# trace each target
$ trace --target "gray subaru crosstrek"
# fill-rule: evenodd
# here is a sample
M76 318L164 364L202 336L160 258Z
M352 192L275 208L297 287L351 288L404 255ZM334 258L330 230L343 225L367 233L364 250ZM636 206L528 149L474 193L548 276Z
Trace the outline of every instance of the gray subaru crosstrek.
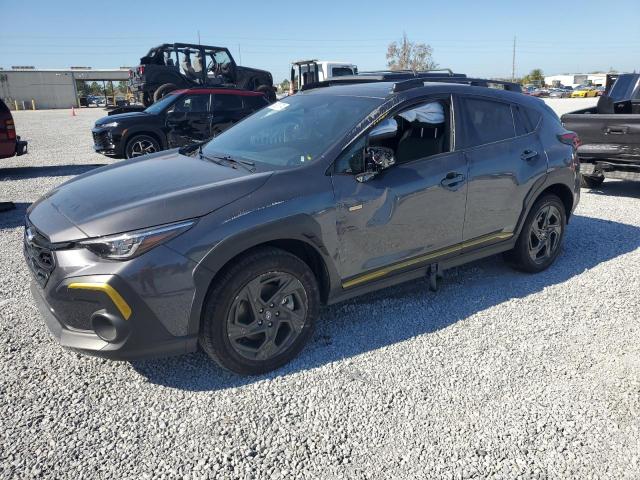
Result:
M518 269L538 273L551 265L559 253L569 218L579 199L580 177L575 150L577 135L564 129L555 114L540 100L508 91L450 83L408 80L315 87L270 105L204 145L166 151L107 166L75 178L46 194L28 209L23 249L33 275L32 293L51 332L63 346L119 360L189 352L201 347L220 365L240 374L257 374L277 368L297 355L311 335L321 306L427 275L432 284L442 270L500 252Z

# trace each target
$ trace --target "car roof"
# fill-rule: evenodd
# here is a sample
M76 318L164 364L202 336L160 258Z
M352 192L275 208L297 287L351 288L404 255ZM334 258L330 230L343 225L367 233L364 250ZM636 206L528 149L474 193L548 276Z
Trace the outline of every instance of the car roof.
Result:
M419 96L431 93L463 93L493 97L505 101L538 106L543 101L539 99L525 95L519 92L515 92L493 88L458 83L436 82L425 81L422 86L418 86L398 92L392 91L397 82L380 82L356 83L341 85L333 85L301 91L296 95L325 95L348 96L359 96L386 99L399 95L405 94L409 97Z

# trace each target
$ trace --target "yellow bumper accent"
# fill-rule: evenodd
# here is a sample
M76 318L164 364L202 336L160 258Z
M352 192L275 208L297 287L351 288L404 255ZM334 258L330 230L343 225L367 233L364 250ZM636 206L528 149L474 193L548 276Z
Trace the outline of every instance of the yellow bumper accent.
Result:
M394 272L403 269L426 262L430 260L460 251L466 248L477 246L493 241L501 241L513 237L513 232L498 232L460 243L453 246L438 250L431 253L415 257L407 260L360 276L342 283L344 289L375 280Z
M105 293L119 310L125 320L128 320L131 315L132 311L129 305L115 289L106 283L70 283L67 288L72 289L76 289L97 291Z

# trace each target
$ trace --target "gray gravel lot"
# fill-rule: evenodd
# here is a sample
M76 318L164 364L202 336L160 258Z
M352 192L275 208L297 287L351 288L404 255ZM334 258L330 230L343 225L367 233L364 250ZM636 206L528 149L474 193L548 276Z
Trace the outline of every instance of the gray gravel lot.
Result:
M30 141L30 155L0 162L0 200L17 201L18 211L0 214L0 478L402 478L640 478L640 216L640 184L608 181L600 189L586 192L568 230L564 250L553 268L536 276L513 272L498 256L447 272L439 293L429 293L425 281L417 281L323 310L315 338L294 362L271 375L245 379L222 372L201 353L163 360L121 363L83 356L61 349L50 337L29 296L29 275L21 256L22 218L27 205L53 186L107 159L92 152L89 128L102 111L82 109L75 118L66 111L18 112L15 116L18 132Z

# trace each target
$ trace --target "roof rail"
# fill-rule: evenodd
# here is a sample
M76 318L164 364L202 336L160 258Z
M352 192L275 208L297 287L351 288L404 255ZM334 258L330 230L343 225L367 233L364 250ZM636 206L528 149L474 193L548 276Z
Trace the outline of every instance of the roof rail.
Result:
M482 87L494 88L521 93L522 91L520 84L512 82L497 80L474 78L470 78L463 74L443 75L415 72L410 73L403 72L398 73L378 74L369 74L365 73L356 75L337 77L328 80L304 85L301 90L308 90L338 85L366 83L393 82L392 92L396 93L420 87L429 82L441 82L463 84Z

